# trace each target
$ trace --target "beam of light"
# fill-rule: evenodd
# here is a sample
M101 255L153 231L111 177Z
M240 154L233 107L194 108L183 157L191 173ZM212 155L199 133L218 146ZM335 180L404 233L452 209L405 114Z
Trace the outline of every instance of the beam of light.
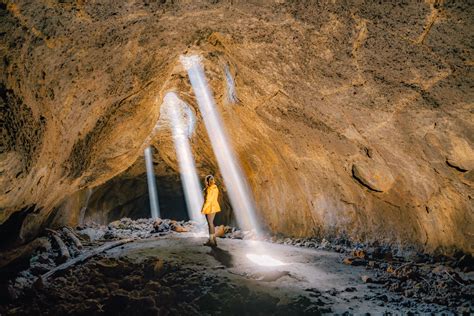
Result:
M200 238L207 237L205 238L209 237L209 233L205 230L196 230L198 231L194 231L189 234L194 238Z
M272 257L268 255L260 255L248 253L246 256L249 260L258 265L263 266L272 267L285 265L287 264L283 262Z
M213 97L206 80L203 67L198 56L195 55L191 56L181 56L180 61L186 69L204 121L212 146L215 155L226 186L235 215L238 223L241 228L249 230L254 229L258 234L260 231L259 226L255 216L255 211L254 202L242 171L235 157L214 101Z
M227 87L227 102L231 104L232 104L236 103L238 99L237 96L235 88L235 83L229 68L228 64L225 64L224 69Z
M144 153L146 165L147 177L148 188L150 204L151 214L151 218L155 219L160 217L160 211L158 201L158 197L157 193L156 182L153 165L153 161L152 150L151 145L145 149Z
M205 222L204 217L200 212L203 202L202 190L198 178L194 160L188 137L192 135L194 128L194 117L192 112L188 105L179 99L177 95L173 92L168 92L164 98L164 113L170 121L174 143L177 155L178 162L180 170L180 175L182 182L190 219L201 224ZM182 119L187 116L187 125Z

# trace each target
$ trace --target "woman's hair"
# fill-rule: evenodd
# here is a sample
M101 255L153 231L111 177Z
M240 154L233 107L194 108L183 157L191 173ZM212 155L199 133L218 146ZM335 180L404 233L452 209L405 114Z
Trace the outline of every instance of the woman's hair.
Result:
M214 180L214 176L212 175L207 175L205 178L205 182L207 187L208 186L210 185L210 181L213 180Z

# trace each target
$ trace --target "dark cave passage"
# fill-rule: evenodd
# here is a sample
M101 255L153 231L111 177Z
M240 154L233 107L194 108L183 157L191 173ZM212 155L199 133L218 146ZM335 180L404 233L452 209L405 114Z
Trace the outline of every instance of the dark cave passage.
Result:
M188 211L184 194L181 180L179 176L171 177L158 176L156 177L161 216L163 218L167 218L177 220L189 220ZM148 215L150 211L148 204ZM147 197L148 200L148 194Z
M133 219L146 218L151 218L148 189L147 186L146 174L142 174L134 177L117 177L109 181L92 192L84 217L84 224L94 222L100 224L107 224L125 217ZM156 176L157 189L158 193L161 218L167 218L177 220L189 220L188 212L180 178L178 174L169 176Z

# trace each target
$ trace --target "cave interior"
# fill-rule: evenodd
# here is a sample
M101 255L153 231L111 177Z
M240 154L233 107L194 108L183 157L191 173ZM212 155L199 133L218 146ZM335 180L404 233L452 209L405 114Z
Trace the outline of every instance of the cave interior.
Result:
M241 315L474 314L474 5L466 0L393 1L205 0L188 1L158 0L97 1L67 0L0 0L0 315ZM212 226L209 221L206 209L215 215ZM210 174L216 183L207 182Z

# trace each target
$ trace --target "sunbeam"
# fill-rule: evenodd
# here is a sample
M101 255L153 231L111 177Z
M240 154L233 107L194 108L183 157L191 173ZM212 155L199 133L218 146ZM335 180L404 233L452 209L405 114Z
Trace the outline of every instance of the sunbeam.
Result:
M198 178L193 155L191 149L188 137L193 133L194 121L190 111L189 106L179 99L177 95L173 92L168 92L164 98L164 113L170 121L173 138L179 165L182 182L190 218L199 223L205 223L204 218L200 212L201 207L203 203L202 190ZM185 115L188 119L185 123L184 119Z
M149 196L151 213L151 217L156 219L160 217L160 211L158 201L158 197L155 176L153 166L153 158L151 145L145 149L144 153L146 165L147 175L147 179Z
M227 134L215 104L214 99L207 83L202 65L201 65L199 56L193 55L191 56L182 56L181 61L188 73L193 90L196 96L200 111L204 121L220 170L222 174L237 221L242 228L259 232L259 225L256 219L253 199L244 175L231 147Z

